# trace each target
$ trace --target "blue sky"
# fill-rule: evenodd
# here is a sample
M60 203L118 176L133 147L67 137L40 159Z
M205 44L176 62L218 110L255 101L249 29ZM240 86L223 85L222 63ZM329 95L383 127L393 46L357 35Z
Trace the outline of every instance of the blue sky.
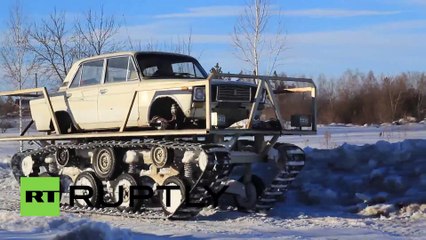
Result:
M331 0L327 1L313 0L272 0L273 9L281 11L286 33L287 48L276 71L298 76L302 75L314 77L322 73L331 76L337 76L348 69L364 71L372 70L377 73L392 74L404 71L426 71L426 0ZM38 21L47 16L55 8L66 13L70 25L77 16L90 9L97 10L102 4L107 14L113 14L122 26L119 38L126 39L128 35L137 40L167 42L185 38L192 30L193 46L192 55L198 58L207 70L219 61L225 71L238 72L249 68L234 55L230 37L238 17L247 0L198 0L130 0L113 1L87 0L58 1L54 0L21 0L24 13L30 21ZM0 33L4 30L9 8L16 1L8 0L1 0L2 4L0 11ZM277 21L277 15L271 19L272 27Z

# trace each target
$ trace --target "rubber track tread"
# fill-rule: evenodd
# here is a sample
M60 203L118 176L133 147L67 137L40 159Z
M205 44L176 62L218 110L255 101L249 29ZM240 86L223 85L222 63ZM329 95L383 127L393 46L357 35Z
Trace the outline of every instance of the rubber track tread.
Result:
M202 183L207 182L211 183L210 187L214 189L220 189L223 178L228 176L230 168L230 162L229 153L224 146L213 144L204 144L184 142L147 139L144 140L128 141L96 141L84 143L60 143L53 145L49 145L36 149L30 149L17 154L24 156L32 156L37 160L54 153L60 149L93 149L101 147L128 148L146 148L150 149L156 146L164 146L176 150L183 150L200 152L204 151L208 157L208 163L206 168L200 175L200 176L191 187L189 194L190 197L195 196L202 196L201 200L190 198L185 201L191 201L206 202L209 200L208 195L200 187ZM84 208L72 207L65 205L61 205L62 210L68 212L101 214L106 215L151 218L188 219L197 215L203 208L187 207L183 201L175 212L165 217L159 217L161 210L156 211L147 208L137 212L122 212L117 209L111 208Z
M305 156L302 150L298 147L294 145L288 145L286 150L287 154L287 163L285 167L280 171L278 173L274 178L271 185L267 186L262 194L258 199L256 205L256 211L263 211L272 209L277 201L281 198L285 197L285 193L287 192L288 188L294 180L294 179L300 172L304 166L305 162ZM295 150L301 150L299 151L293 151Z

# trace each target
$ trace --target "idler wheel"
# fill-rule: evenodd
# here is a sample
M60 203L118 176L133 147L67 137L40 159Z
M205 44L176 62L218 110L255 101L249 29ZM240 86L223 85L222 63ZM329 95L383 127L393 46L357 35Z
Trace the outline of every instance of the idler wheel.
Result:
M157 146L151 149L151 157L154 165L158 168L162 168L169 164L173 158L173 154L172 150L170 150L163 146Z
M99 148L95 150L93 157L93 163L92 163L96 176L102 180L109 180L115 178L118 172L118 160L115 153L114 149L109 147L102 147L104 148Z
M57 163L60 167L64 167L69 166L70 162L71 162L70 160L74 154L74 151L69 149L59 149L55 152L55 156Z

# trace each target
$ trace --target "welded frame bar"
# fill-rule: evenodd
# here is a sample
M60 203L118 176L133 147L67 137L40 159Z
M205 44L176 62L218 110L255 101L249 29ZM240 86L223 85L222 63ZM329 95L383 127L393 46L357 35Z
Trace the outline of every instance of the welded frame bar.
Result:
M250 130L242 129L214 129L207 131L204 129L188 129L183 132L182 130L149 130L116 132L104 132L82 133L64 134L58 135L54 134L50 135L41 135L11 136L1 137L0 142L9 141L25 141L58 140L90 139L98 139L121 138L141 138L148 137L171 136L187 137L194 136L205 136L210 134L228 136L232 136L236 135L243 136L252 136L260 134L265 136L282 135L311 135L317 133L313 131L283 130L285 131L279 131Z
M52 104L46 87L41 87L43 88L37 88L25 89L10 91L0 92L0 96L28 96L29 93L34 93L41 92L46 102L47 102L49 113L51 117L55 132L59 135L61 133L57 119L55 114L53 110Z
M265 145L260 154L262 155L260 156L264 156L267 155L268 151L273 147L278 140L280 136L281 135L274 135L267 143L267 145Z
M316 100L317 92L316 86L311 93L312 103L312 110L313 114L312 121L312 131L317 131L317 104Z
M251 129L253 124L254 116L258 108L260 100L259 96L263 93L264 87L264 80L262 79L261 78L259 82L258 80L257 88L255 96L255 101L252 105L252 108L251 108L246 129Z
M269 81L265 81L265 87L267 91L269 100L270 100L272 105L273 105L274 110L278 120L280 123L282 129L285 129L285 125L281 116L281 110L280 110L276 100L275 95L274 95L270 84Z
M216 74L212 73L207 77L205 85L205 104L206 114L205 118L206 123L205 130L208 131L211 129L211 89L211 81L212 79L215 75Z
M34 120L31 120L23 130L20 134L20 136L26 135L24 134L27 132L34 122Z
M123 132L125 128L127 125L131 112L132 111L135 100L138 93L138 91L134 91L134 93L133 93L129 108L126 114L126 116L121 127L120 128L119 132Z
M283 122L282 122L280 109L274 106L277 106L276 101L271 100L271 96L276 96L272 94L272 88L269 81L278 81L293 82L306 83L311 85L311 87L308 87L285 89L292 92L306 92L310 91L312 100L311 108L312 118L312 124L311 131L307 130L300 130L296 132L303 135L316 133L317 129L317 102L316 104L317 89L315 84L313 80L308 78L279 77L279 76L254 75L238 74L218 74L219 77L237 78L248 79L260 79L265 81L265 88L267 89L272 105L273 105L278 118L283 129L282 132L283 135L291 135L298 134L293 130L285 130ZM253 121L249 117L249 122Z
M48 105L49 112L51 117L54 128L55 131L57 135L60 135L61 133L57 119L55 114L53 108L51 101L51 100L47 91L46 87L43 87L42 90L43 95Z
M29 93L43 92L43 88L32 88L30 89L26 89L16 90L0 92L0 96L28 96Z
M255 78L269 80L278 80L282 81L299 82L308 83L314 86L315 88L315 84L313 80L308 78L300 78L284 77L274 76L260 75L256 75L236 74L224 74L220 73L222 74L217 74L217 76L222 77L234 78L251 79Z
M90 138L97 139L117 137L118 138L140 138L152 136L164 136L168 135L175 136L204 136L212 134L226 136L252 136L256 135L273 136L275 138L282 135L310 135L316 133L316 88L314 83L311 79L265 76L259 76L235 74L211 74L204 80L197 80L189 82L171 84L165 89L160 89L163 91L177 89L190 89L196 86L205 86L205 99L206 125L205 129L186 129L185 131L177 130L152 130L130 131L125 131L132 110L138 93L142 91L160 90L157 88L141 88L135 89L125 118L118 132L103 132L85 133L61 134L58 122L54 112L51 100L46 88L47 87L0 92L0 96L27 96L31 93L41 92L46 102L56 134L46 135L31 135L23 136L28 130L33 123L29 124L20 136L12 136L0 138L0 141L32 141L55 140L90 139ZM252 106L249 118L249 124L247 128L243 129L212 129L211 122L211 115L212 111L211 106L212 101L211 96L211 81L215 76L224 77L254 78L260 80L256 94L256 101L253 105L259 104L259 96L265 88L269 98L273 106L277 106L272 89L270 84L270 80L278 80L298 82L302 82L312 84L312 109L314 113L313 120L312 131L306 130L302 131L298 130L256 130L250 129L256 110L256 106ZM275 107L275 111L282 126L283 125L280 116L280 110ZM34 97L41 97L41 95L34 95Z

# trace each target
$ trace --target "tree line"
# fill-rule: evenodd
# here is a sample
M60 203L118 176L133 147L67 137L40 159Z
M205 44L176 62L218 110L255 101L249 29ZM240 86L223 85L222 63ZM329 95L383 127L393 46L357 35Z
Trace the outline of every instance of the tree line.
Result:
M426 74L417 72L408 72L392 75L376 75L371 71L365 74L357 71L352 71L348 70L339 77L334 79L321 74L316 80L318 91L317 103L318 121L321 123L341 123L368 124L390 122L396 121L402 118L414 117L418 120L423 120L426 116Z

